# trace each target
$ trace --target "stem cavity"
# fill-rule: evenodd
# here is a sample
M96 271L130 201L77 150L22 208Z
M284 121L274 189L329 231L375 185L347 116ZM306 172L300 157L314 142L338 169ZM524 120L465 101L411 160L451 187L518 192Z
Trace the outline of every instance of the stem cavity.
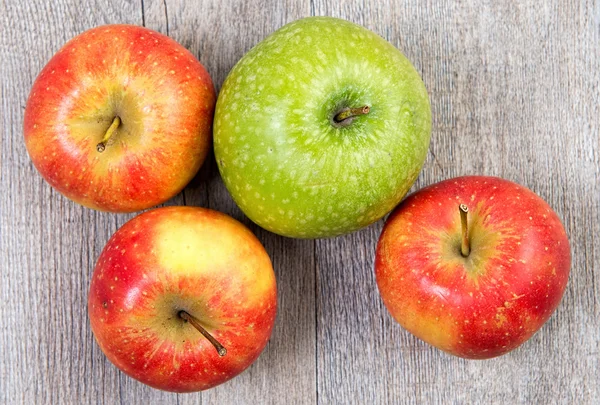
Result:
M181 310L178 314L179 317L188 322L193 326L214 346L218 353L221 357L225 356L227 352L226 348L222 345L204 328L196 318L185 311Z
M461 248L461 255L464 257L468 257L470 253L470 245L468 231L468 217L467 219L468 211L468 207L464 204L459 204L459 208L461 220L462 235Z
M370 111L370 106L362 106L364 107L352 108L347 108L343 109L334 116L333 121L337 124L343 125L347 125L351 123L353 119L359 116L368 114Z
M106 148L107 144L109 140L114 134L118 128L121 122L120 117L117 116L116 115L111 124L107 130L101 142L96 145L96 148L97 152L102 153Z

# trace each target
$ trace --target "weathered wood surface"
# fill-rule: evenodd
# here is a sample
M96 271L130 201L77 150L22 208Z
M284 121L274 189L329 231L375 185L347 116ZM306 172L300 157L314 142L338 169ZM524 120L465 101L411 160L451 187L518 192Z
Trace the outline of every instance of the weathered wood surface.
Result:
M0 403L5 404L156 404L262 404L531 403L600 404L600 134L599 87L600 71L600 1L517 1L436 0L324 1L144 0L138 1L4 0L0 1L2 95L0 136ZM184 193L167 204L201 205L227 212L250 226L270 252L278 278L279 314L272 340L258 362L238 378L205 393L178 395L153 390L123 375L106 360L93 340L86 312L87 285L96 259L109 236L132 215L109 215L85 209L56 194L39 176L28 158L22 138L23 108L34 78L49 58L71 37L96 25L119 22L144 25L172 36L199 57L219 87L234 63L257 42L287 22L308 15L333 15L355 21L377 32L404 51L422 75L430 94L433 116L431 152L415 188L459 174L498 175L526 185L546 199L564 221L573 249L572 273L563 302L555 315L529 342L508 355L488 361L464 361L442 353L413 338L391 319L379 299L372 271L374 247L383 223L337 239L303 241L281 238L253 226L233 204L211 159Z

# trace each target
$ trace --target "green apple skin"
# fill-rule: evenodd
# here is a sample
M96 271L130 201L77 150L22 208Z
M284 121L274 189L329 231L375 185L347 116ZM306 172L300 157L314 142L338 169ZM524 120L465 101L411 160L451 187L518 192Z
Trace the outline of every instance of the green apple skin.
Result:
M377 221L397 205L417 178L428 151L431 128L431 112L426 88L410 61L395 47L371 31L347 21L329 17L308 17L284 26L249 51L233 68L223 85L217 101L213 133L215 155L222 178L233 199L250 219L267 230L287 237L310 238L331 237L354 231ZM333 118L346 108L370 107L370 112L339 124Z

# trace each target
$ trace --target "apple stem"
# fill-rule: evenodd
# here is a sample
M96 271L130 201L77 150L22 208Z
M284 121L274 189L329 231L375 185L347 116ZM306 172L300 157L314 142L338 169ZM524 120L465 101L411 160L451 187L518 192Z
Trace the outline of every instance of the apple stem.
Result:
M461 249L461 253L463 257L468 257L470 252L470 247L468 231L468 221L467 223L468 207L464 204L460 204L459 209L461 218L462 236Z
M334 122L340 124L347 120L349 122L356 117L362 115L367 115L370 111L370 106L362 106L364 107L352 108L346 108L342 110L334 116Z
M213 337L205 328L201 326L200 322L193 316L181 309L178 314L179 317L188 322L198 330L205 338L209 340L212 345L214 346L218 353L221 357L225 356L227 352L226 348Z
M101 142L96 145L96 150L100 153L102 153L106 148L106 146L109 140L114 133L115 133L121 122L120 117L116 116L115 117L112 122L105 134Z

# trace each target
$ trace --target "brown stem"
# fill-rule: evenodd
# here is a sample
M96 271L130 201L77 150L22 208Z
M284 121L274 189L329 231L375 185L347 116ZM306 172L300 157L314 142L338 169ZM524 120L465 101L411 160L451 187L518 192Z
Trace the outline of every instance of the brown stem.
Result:
M367 114L371 111L369 106L364 106L357 108L348 108L344 109L338 113L334 117L334 121L337 123L341 123L346 120L350 120L358 116Z
M227 352L226 348L213 337L200 323L197 319L182 309L178 314L178 316L188 322L198 330L204 337L208 339L213 346L214 346L218 353L221 357L225 356Z
M470 253L470 245L468 231L468 224L467 220L468 208L465 204L459 204L459 208L461 219L462 236L461 249L461 253L463 257L468 257Z
M111 124L107 130L101 142L96 145L96 150L100 153L102 153L106 148L106 146L109 140L114 133L115 133L121 122L120 117L117 116L116 115Z

